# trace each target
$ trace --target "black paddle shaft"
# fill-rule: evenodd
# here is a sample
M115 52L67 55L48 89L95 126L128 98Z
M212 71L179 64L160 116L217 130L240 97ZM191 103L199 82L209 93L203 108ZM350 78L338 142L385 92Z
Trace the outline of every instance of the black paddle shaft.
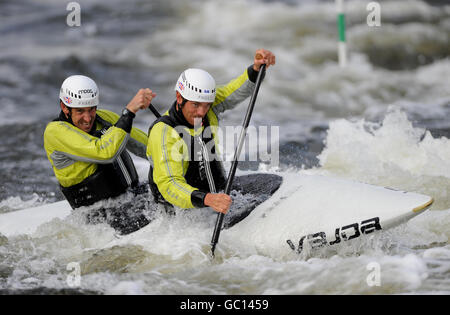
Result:
M252 95L250 101L244 121L238 144L236 148L235 153L229 174L227 180L225 188L225 194L230 194L232 183L234 179L237 168L238 163L238 159L241 153L242 148L245 140L246 134L247 129L252 115L258 93L266 67L266 65L262 64L256 80L256 85ZM212 237L211 246L211 251L213 258L216 245L217 245L222 227L224 217L224 213L219 213L217 217L214 232Z
M148 107L156 117L156 118L160 118L161 116L161 115L153 105L153 104L150 103L149 107Z

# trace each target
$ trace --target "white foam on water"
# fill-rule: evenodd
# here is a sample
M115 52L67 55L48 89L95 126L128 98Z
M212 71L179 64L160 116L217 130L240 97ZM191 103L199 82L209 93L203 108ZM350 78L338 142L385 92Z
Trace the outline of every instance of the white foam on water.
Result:
M44 201L42 197L35 193L33 193L29 199L23 200L24 199L18 196L12 196L0 201L0 213L2 213L28 208L35 206L42 205L40 204L45 204L45 199Z
M54 38L66 39L60 46L42 44L11 36L3 40L1 57L16 56L39 63L74 55L83 60L100 61L121 66L148 67L158 73L154 79L162 86L157 92L161 100L173 99L173 85L180 72L188 67L206 68L221 84L242 72L250 63L255 49L262 47L273 50L277 56L277 65L269 70L259 96L253 122L289 126L289 131L280 130L281 135L304 135L314 120L322 125L331 121L319 167L301 172L332 175L404 190L420 192L434 197L433 211L427 211L400 227L348 244L302 256L294 254L281 258L262 254L235 235L222 238L216 250L216 259L212 262L208 257L215 216L210 210L186 211L174 217L162 214L145 229L128 238L117 238L113 229L105 224L85 225L81 216L75 214L64 220L56 219L43 225L31 236L0 237L0 288L17 289L34 287L67 288L68 264L75 261L81 268L81 288L109 294L342 294L352 293L373 294L392 294L449 293L450 287L448 282L450 222L450 146L448 138L438 138L415 126L406 113L431 120L448 114L448 82L450 63L447 57L416 69L394 72L375 66L362 51L371 47L370 40L378 39L376 32L384 34L378 45L392 50L391 44L400 41L415 51L429 42L438 53L449 22L438 9L419 1L391 1L382 3L385 27L378 31L365 26L365 1L348 1L348 20L356 22L349 29L349 43L352 48L347 69L338 68L336 57L335 3L309 2L305 5L240 0L236 1L197 1L177 5L176 19L146 34L137 35L125 41L102 37L102 25L88 24L85 29L67 30ZM0 202L8 211L42 204L38 197L27 200L12 196ZM14 67L2 65L9 86L20 86L26 78L14 72ZM223 116L226 123L241 125L243 105ZM380 266L380 284L371 286L366 282L372 271L366 267L374 263ZM403 18L428 22L439 18L440 24L419 26L413 22L394 27L388 24ZM149 164L144 160L136 159L139 174L146 174ZM8 116L14 114L14 102L4 103ZM38 20L42 12L33 12L24 22ZM379 124L364 120L363 116L382 119ZM70 40L78 40L78 48L70 49ZM391 104L404 109L385 112ZM0 120L6 124L11 118L4 116ZM333 119L351 116L355 119ZM115 91L111 86L103 91ZM16 23L10 18L7 25Z
M419 192L435 197L434 209L450 209L450 197L448 193L450 186L450 140L444 137L434 138L429 131L414 127L404 112L394 108L386 114L382 123L372 123L361 119L352 121L343 119L332 122L328 131L325 148L319 156L321 167L316 171L323 172L330 172L345 177L378 185Z

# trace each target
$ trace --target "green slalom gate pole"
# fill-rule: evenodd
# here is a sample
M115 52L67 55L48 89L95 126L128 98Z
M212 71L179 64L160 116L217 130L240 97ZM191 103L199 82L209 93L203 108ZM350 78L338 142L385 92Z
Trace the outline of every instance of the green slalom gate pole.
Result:
M341 67L345 67L347 63L347 53L346 36L345 19L344 4L344 0L336 0L337 16L338 41L338 58L339 64Z

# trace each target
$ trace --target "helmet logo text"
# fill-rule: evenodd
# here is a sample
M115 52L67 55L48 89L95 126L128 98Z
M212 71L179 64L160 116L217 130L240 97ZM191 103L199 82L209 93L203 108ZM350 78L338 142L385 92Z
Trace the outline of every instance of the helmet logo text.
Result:
M78 94L91 94L93 93L92 89L85 89L81 90L78 90Z

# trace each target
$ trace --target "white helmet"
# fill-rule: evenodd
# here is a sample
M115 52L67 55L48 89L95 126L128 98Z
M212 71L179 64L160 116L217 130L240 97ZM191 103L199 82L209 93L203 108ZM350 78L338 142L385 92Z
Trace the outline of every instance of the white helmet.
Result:
M189 101L202 102L214 102L216 93L216 87L214 78L207 72L203 70L199 69L195 69L191 68L184 71L180 76L175 86L175 90L179 92L185 99Z
M93 80L88 77L81 75L74 75L65 79L61 87L60 92L60 100L67 106L73 108L77 108L98 106L99 103L98 88L96 84Z

